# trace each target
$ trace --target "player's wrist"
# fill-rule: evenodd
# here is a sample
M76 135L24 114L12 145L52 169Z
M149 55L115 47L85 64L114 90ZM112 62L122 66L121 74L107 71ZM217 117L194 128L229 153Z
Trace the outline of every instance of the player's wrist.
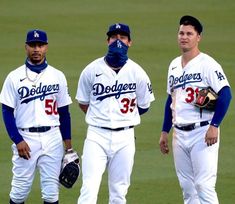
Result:
M69 148L65 149L66 154L67 153L71 153L74 152L73 149L74 148Z
M210 123L211 126L218 128L219 126L219 124L214 123Z

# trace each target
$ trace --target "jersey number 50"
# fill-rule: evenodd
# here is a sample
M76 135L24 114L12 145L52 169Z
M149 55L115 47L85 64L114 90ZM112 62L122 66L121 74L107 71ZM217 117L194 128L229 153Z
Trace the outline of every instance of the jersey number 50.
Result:
M58 113L57 109L57 105L56 101L55 101L52 99L46 99L45 102L45 112L49 115L53 115L51 114L57 115Z

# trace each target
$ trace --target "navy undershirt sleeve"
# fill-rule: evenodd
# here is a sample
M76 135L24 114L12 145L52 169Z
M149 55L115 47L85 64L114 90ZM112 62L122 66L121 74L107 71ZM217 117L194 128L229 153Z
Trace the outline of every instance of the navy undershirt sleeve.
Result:
M139 115L141 115L145 113L150 109L148 108L144 109L139 107L140 106L136 106L138 107Z
M16 126L16 124L14 116L14 108L12 108L6 105L2 104L2 114L4 123L9 136L14 143L17 144L22 141L23 141L23 137L20 135Z
M171 94L170 96L169 94L165 104L164 120L163 122L162 131L169 133L171 129L172 125L172 111L170 107L170 106L172 102Z
M59 116L60 124L60 129L63 140L71 139L71 120L69 110L69 106L67 106L69 105L58 108L58 112L60 117Z
M232 98L231 90L230 87L226 86L219 91L218 96L216 103L215 112L212 119L211 124L212 125L216 127L220 127L219 126L223 119L228 109L230 102Z

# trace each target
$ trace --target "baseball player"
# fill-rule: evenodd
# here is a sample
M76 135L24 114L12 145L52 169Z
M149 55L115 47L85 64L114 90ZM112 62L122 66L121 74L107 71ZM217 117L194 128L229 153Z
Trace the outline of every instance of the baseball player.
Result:
M163 125L159 143L161 152L166 155L169 152L167 136L173 124L174 127L173 132L173 152L175 167L179 182L183 192L184 204L219 204L215 188L217 174L217 170L219 143L219 127L228 109L231 98L231 93L228 81L220 65L211 57L204 53L200 52L198 45L201 39L201 35L203 27L199 20L191 16L183 16L180 20L180 24L178 32L178 42L182 55L174 59L170 64L168 72L167 89L168 96L165 107L165 113ZM211 87L218 95L214 111L209 111L199 108L194 105L197 94L200 89Z
M103 57L97 59L90 63L82 72L78 83L78 87L76 97L81 108L86 114L86 121L88 125L87 136L84 145L82 159L82 166L83 182L78 201L78 204L95 204L97 201L97 197L102 176L106 168L108 172L109 200L109 204L125 204L127 191L130 184L130 178L134 161L135 148L134 127L140 123L140 115L147 112L154 97L149 78L144 70L127 56L128 49L131 45L130 29L128 25L118 23L110 26L107 33L108 53Z
M3 119L9 136L14 143L12 146L13 155L12 159L13 167L12 171L13 175L10 194L10 204L21 204L25 202L30 191L35 174L36 169L39 169L40 175L42 198L45 204L51 203L58 204L59 175L61 168L61 162L63 155L63 140L65 145L65 149L71 151L71 129L69 109L69 104L71 104L71 99L68 93L67 82L63 73L48 64L46 58L46 54L48 47L48 41L46 32L39 30L30 30L27 34L25 48L27 56L25 64L14 70L9 73L5 81L1 92L0 99L2 106Z

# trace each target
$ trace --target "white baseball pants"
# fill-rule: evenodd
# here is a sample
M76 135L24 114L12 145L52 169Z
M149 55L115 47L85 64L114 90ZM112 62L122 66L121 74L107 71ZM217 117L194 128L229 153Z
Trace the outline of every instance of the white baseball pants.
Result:
M191 131L184 131L174 128L173 139L173 152L174 160L176 171L180 185L182 189L183 193L184 204L217 204L219 203L215 189L217 174L218 153L219 147L219 141L215 144L208 147L205 141L205 135L207 130L209 126L203 126L195 129Z
M49 202L54 202L58 200L59 190L59 183L58 179L61 168L61 162L63 155L63 148L62 137L60 133L59 127L55 127L48 131L43 133L33 133L25 131L19 130L20 133L28 144L31 150L30 154L31 158L28 160L19 157L17 149L15 144L12 145L13 156L12 160L13 166L12 173L13 171L12 185L10 195L11 200L16 203L20 203L26 200L31 189L32 184L35 174L37 167L40 173L41 191L43 200Z
M117 131L113 131L100 128L96 127L89 126L86 139L84 145L82 159L82 176L83 182L78 201L78 204L96 204L97 198L102 176L106 168L108 172L109 198L109 204L125 204L126 200L125 196L126 196L130 182L130 178L133 166L134 160L135 148L134 129L132 128L127 130Z

